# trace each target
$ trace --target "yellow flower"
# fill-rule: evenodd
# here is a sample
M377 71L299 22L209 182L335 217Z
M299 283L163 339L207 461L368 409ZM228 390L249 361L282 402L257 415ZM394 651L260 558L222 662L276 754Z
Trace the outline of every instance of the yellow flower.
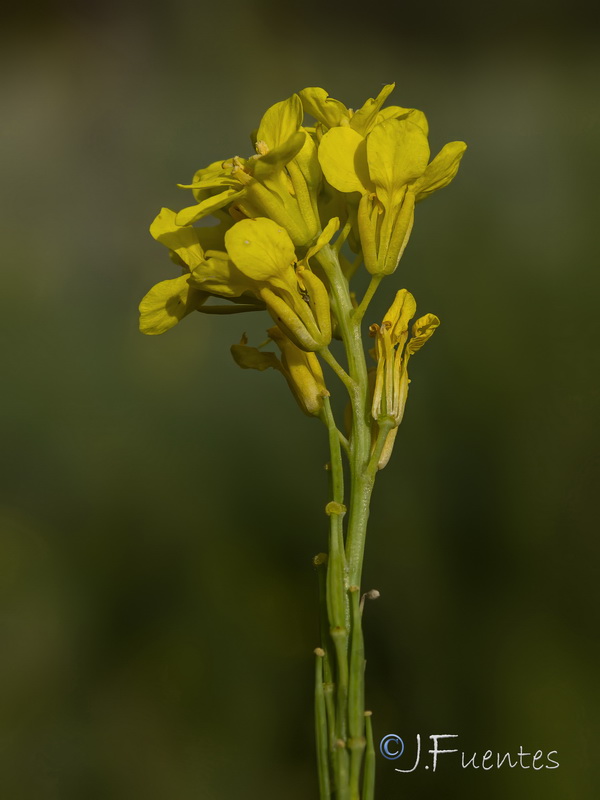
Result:
M149 334L163 333L192 311L199 310L205 313L235 313L266 308L280 328L302 349L312 351L326 347L331 339L331 314L327 290L321 279L310 270L309 259L329 241L339 226L339 220L333 219L303 259L298 263L293 242L283 227L267 218L246 219L234 224L223 223L213 228L199 228L177 225L175 212L164 208L150 227L152 236L168 247L172 256L186 271L181 277L159 283L145 296L140 305L140 330ZM210 296L225 299L232 305L216 306L205 303ZM204 242L216 249L204 249Z
M340 224L337 219L331 220L313 248L309 249L304 259L298 265L293 243L284 228L268 218L246 219L236 223L225 235L225 244L228 255L235 267L245 278L247 287L263 301L274 320L284 333L300 348L307 351L315 351L327 346L332 338L331 314L327 289L321 280L313 273L308 265L308 259L329 241ZM205 288L206 282L198 283L199 288Z
M315 118L324 129L340 126L348 126L365 137L375 125L388 119L397 118L410 118L412 122L421 126L427 135L428 130L425 115L420 110L391 106L382 109L383 104L394 89L396 84L392 83L384 86L376 98L369 98L357 112L347 108L343 103L330 97L324 89L317 87L310 87L303 90L299 93L305 111Z
M432 335L441 322L435 315L427 314L417 319L412 325L412 336L409 340L409 323L416 311L416 303L411 293L404 289L397 293L392 305L384 317L381 326L375 324L370 327L370 335L375 338L375 356L377 360L377 368L373 392L372 409L373 419L378 422L391 421L393 426L389 433L379 464L382 469L389 459L398 427L403 419L409 386L408 363L410 356L417 352Z
M247 336L243 336L240 344L231 346L232 356L238 365L245 369L255 369L261 371L272 368L282 373L302 411L311 416L318 416L323 406L323 397L330 395L326 388L322 371L317 356L312 352L307 352L299 348L277 327L273 327L268 330L269 338L276 343L281 353L281 360L272 352L265 352L247 345Z
M377 100L371 100L343 124L343 120L324 134L320 142L318 156L325 178L336 189L345 194L359 193L358 227L365 265L371 274L390 274L395 270L409 239L413 224L415 204L449 183L456 174L466 146L463 142L451 142L428 164L430 154L425 117L413 111L396 107L380 110L380 97L391 87L385 87ZM360 115L360 124L352 121Z
M321 181L321 174L315 142L302 126L303 110L301 101L297 94L286 100L275 104L264 115L255 136L255 147L257 154L247 159L237 157L213 164L197 172L192 183L180 187L193 189L197 204L179 211L177 218L178 225L188 225L218 209L228 207L235 218L268 217L285 228L295 245L304 246L313 242L319 231L317 196Z
M178 278L163 281L155 285L144 297L139 305L140 319L140 332L149 335L157 335L165 332L173 327L182 319L194 310L200 310L209 295L190 287L188 280L189 276L184 274Z
M140 331L149 335L157 335L165 332L194 310L206 313L236 313L264 308L264 303L250 292L241 274L236 274L235 268L229 261L227 254L211 248L224 247L224 234L232 222L222 221L218 226L199 228L176 225L176 212L163 208L150 227L150 234L169 249L172 260L185 270L181 276L157 283L145 296L140 303ZM226 298L232 304L224 306L206 305L210 297ZM205 274L205 280L197 280L196 274Z

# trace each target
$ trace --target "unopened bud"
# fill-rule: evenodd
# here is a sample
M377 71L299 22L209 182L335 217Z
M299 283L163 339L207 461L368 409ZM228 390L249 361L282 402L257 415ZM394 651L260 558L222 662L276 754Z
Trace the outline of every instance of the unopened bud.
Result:
M304 413L315 417L321 412L324 397L329 395L318 359L314 352L308 352L300 348L277 327L269 329L269 336L275 341L281 352L281 360L283 368L283 373L293 394Z

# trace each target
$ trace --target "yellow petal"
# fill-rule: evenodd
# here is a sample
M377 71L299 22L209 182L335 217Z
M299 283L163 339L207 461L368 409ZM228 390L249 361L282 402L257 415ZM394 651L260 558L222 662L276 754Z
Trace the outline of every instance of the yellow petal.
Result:
M193 176L192 186L200 189L204 185L210 186L215 182L217 183L231 175L231 171L233 164L232 158L225 160L221 159L212 163L206 167L198 169ZM239 162L245 163L245 159L237 157Z
M220 256L213 256L209 257L193 270L190 277L190 284L200 290L228 298L237 297L255 288L246 275L242 274L228 257L225 252Z
M262 218L243 220L235 224L225 235L225 243L228 254L240 271L254 280L261 281L269 281L273 278L279 278L285 281L293 270L292 265L295 260L295 251L294 246L286 230L268 218Z
M257 132L257 142L264 142L272 150L287 141L293 134L297 132L302 122L303 114L302 103L298 95L294 94L289 98L275 104L268 109L263 116Z
M416 320L412 329L413 336L408 343L407 348L408 354L412 354L418 351L433 334L438 326L440 325L440 321L438 317L432 314L427 314Z
M395 87L395 83L387 85L385 85L376 98L369 98L361 108L354 113L350 120L350 127L365 137L375 123L378 114L385 101Z
M194 175L192 183L188 186L178 185L182 188L191 188L196 201L200 203L208 197L215 194L215 189L219 189L223 190L228 187L235 189L239 189L239 182L234 174L240 169L244 169L248 160L240 157L235 157L235 159L228 159L224 161L215 162L208 167L197 171Z
M214 211L238 199L244 194L245 190L236 191L230 188L222 192L202 200L199 204L183 209L177 214L176 219L177 224L181 226L189 225L201 218L209 215Z
M319 236L314 246L313 246L307 251L306 255L302 261L304 264L308 264L308 260L321 250L325 245L329 243L334 234L336 233L340 226L340 221L338 217L333 217Z
M265 155L255 159L250 162L250 167L252 175L258 180L265 181L279 174L289 162L299 154L305 143L305 139L309 136L303 131L297 131L286 140L270 151Z
M408 331L409 322L416 312L416 302L413 295L407 289L401 289L397 293L391 306L385 315L383 321L383 326L388 326L391 330L392 341L395 345L404 333Z
M317 146L311 135L307 132L305 128L300 129L306 134L302 148L296 156L295 160L306 182L308 189L317 191L320 183L322 174L318 159Z
M467 147L466 143L457 141L446 144L428 166L422 176L417 180L412 188L416 195L417 202L449 184L457 173L461 159Z
M343 103L330 97L324 89L317 87L309 87L299 92L304 111L329 128L340 125L342 121L348 119L348 110Z
M254 369L259 371L263 371L269 368L273 368L279 371L281 370L281 364L275 353L271 352L263 352L254 347L248 346L244 343L232 345L230 349L234 360L237 365L244 369Z
M348 127L336 127L327 132L323 137L320 144L318 154L320 164L326 179L332 186L342 192L368 192L371 185L366 159L365 139L357 132Z
M429 126L424 112L417 109L412 109L395 106L389 106L382 109L377 116L377 124L389 119L407 119L411 122L419 126L427 136L429 132Z
M406 184L421 176L426 169L430 151L426 136L420 127L407 120L396 120L392 119L375 126L367 138L367 155L370 176L377 188L377 193L387 209L393 204Z
M204 257L204 253L199 241L197 230L190 226L180 226L175 223L176 213L164 207L150 226L150 232L154 239L163 244L178 255L181 260L187 265L190 270L202 263Z
M208 176L204 176L200 182L195 180L190 184L185 184L177 183L178 188L198 190L209 190L214 188L227 187L231 187L235 186L237 182L231 175L231 170L229 170L226 175L225 173L215 176L213 172Z
M139 327L141 332L148 335L156 335L161 334L173 327L185 316L199 307L207 299L207 295L189 286L188 281L188 275L185 274L177 278L160 282L151 289L142 300L139 307L140 315Z

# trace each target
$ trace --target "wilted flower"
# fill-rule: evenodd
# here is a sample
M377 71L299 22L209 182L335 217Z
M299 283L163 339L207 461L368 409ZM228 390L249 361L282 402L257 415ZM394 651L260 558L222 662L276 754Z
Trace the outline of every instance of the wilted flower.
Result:
M375 324L370 327L370 335L375 338L375 356L377 360L377 368L372 401L372 415L374 420L391 422L393 426L389 432L379 463L379 469L383 468L389 459L398 428L403 418L409 386L408 363L411 355L418 351L433 334L441 322L434 314L427 314L414 322L412 328L412 336L409 340L409 322L416 312L416 303L411 293L403 289L398 292L392 305L384 317L381 326Z

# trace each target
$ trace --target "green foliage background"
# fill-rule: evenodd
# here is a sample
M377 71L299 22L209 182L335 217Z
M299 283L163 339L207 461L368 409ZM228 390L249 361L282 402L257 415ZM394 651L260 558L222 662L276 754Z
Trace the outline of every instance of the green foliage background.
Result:
M400 3L278 5L272 0L227 3L45 4L15 8L4 17L0 56L3 303L2 469L0 522L0 796L9 800L315 798L311 715L312 648L317 644L315 583L310 558L325 547L325 435L318 423L301 416L278 374L240 373L228 353L244 329L259 337L267 319L193 317L162 338L144 338L137 332L136 303L153 283L176 273L146 229L159 208L187 205L188 195L174 186L216 158L249 153L248 135L269 105L308 85L321 85L352 107L396 79L395 102L427 111L434 151L455 138L470 146L454 184L419 207L412 242L371 317L377 321L395 290L405 286L415 294L421 312L435 311L443 325L413 367L411 394L394 458L376 486L364 588L379 588L382 598L367 608L368 695L378 737L395 731L412 746L416 733L458 733L465 751L559 750L558 770L461 770L448 756L436 773L395 774L392 763L378 758L380 798L595 798L598 784L597 669L598 290L599 80L598 30L586 6L577 2L405 6Z

